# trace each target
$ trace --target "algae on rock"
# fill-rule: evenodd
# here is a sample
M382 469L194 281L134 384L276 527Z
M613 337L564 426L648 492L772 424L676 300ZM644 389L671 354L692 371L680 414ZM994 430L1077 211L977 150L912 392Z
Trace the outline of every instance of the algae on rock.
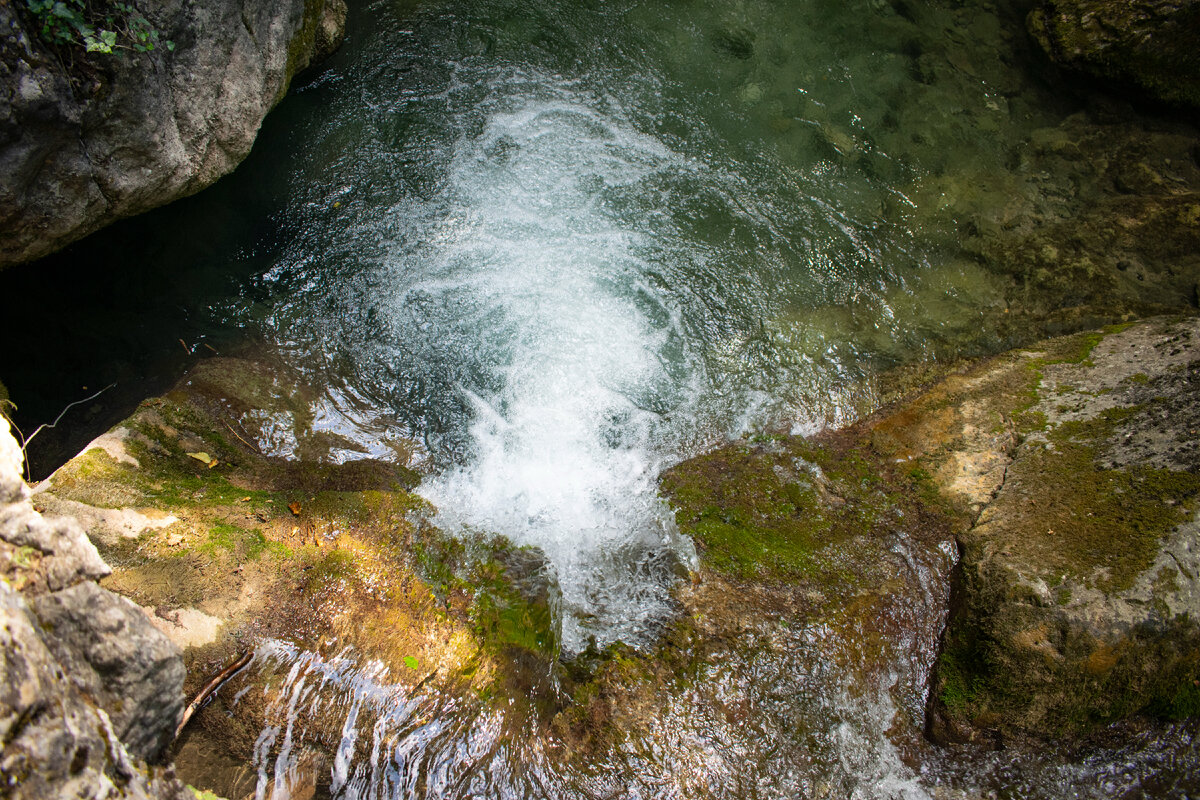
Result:
M979 365L934 387L904 411L873 423L876 440L896 457L925 467L943 492L974 517L971 527L960 535L961 559L955 610L949 622L932 700L932 733L940 739L992 738L1018 732L1050 737L1080 735L1135 714L1175 717L1191 707L1194 681L1200 678L1200 548L1196 548L1200 455L1194 433L1197 423L1197 319L1151 321L1057 340Z
M405 464L369 458L348 439L315 426L314 394L299 378L281 367L243 359L213 358L199 364L164 396L147 400L128 418L44 481L36 496L40 507L93 520L92 537L114 568L104 585L133 599L160 630L184 649L190 691L221 665L265 641L282 641L318 654L336 646L386 666L400 681L483 697L512 683L545 694L555 672L560 638L557 584L541 553L484 533L454 540L432 525L433 507L411 491L421 476ZM202 714L185 733L177 756L190 764L250 757L266 711L261 702L228 707L219 699L216 706L230 712ZM343 720L318 717L310 725L332 736ZM314 765L325 765L332 754L314 755Z
M1120 89L1144 92L1160 101L1194 110L1200 108L1200 58L1194 45L1200 37L1200 4L1192 0L1142 0L1136 3L1125 0L1042 0L1027 18L1029 31L1053 61L1065 67L1088 74Z

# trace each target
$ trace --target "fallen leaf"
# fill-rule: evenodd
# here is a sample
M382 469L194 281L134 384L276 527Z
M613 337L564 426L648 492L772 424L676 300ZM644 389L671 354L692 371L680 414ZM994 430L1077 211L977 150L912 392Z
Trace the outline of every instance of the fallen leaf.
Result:
M251 499L250 495L245 497L241 498L241 502L249 502Z
M405 665L414 670L418 668L419 661L415 657L411 656L406 656L402 658Z
M199 452L188 452L187 455L206 464L206 465L213 461L212 457L206 452L201 451Z
M212 459L212 460L208 462L207 466L211 469L218 465L219 461L216 459Z
M288 504L288 508L294 515L298 516L301 512L301 506L299 502L293 502Z

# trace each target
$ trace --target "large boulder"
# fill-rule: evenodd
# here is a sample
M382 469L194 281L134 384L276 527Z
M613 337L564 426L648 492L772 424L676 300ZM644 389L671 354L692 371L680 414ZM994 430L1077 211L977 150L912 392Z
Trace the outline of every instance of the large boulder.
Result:
M1200 110L1200 53L1195 46L1200 37L1200 3L1194 0L1043 0L1028 18L1028 29L1055 62L1125 88L1132 88L1160 101Z
M41 40L35 20L22 3L0 5L0 266L39 258L110 223L199 191L234 169L248 153L266 113L284 96L293 75L335 48L344 32L345 0L288 0L279 4L252 0L219 0L201 3L168 0L142 8L161 43L153 52L84 53L82 47L68 48L67 57Z
M1174 719L1200 713L1200 464L1198 373L1200 368L1200 319L1164 319L1041 343L955 374L900 410L871 424L876 450L927 471L943 495L972 523L959 535L960 575L932 696L931 731L937 739L1005 741L1015 735L1078 737L1135 714Z

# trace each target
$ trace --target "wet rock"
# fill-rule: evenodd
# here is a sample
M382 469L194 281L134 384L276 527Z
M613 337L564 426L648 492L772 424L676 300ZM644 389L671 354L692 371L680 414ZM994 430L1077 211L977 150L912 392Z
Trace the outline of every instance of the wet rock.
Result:
M872 423L876 447L898 461L919 465L972 523L959 537L961 575L932 694L931 731L940 740L1002 740L1018 733L1049 737L1080 735L1136 714L1175 718L1200 712L1200 561L1194 551L1200 527L1200 446L1196 445L1200 320L1159 320L1039 344L953 375L905 407Z
M31 604L40 625L53 635L46 641L72 683L108 714L117 735L135 757L149 761L157 757L171 740L183 710L184 665L179 649L153 626L145 614L134 604L88 581L71 588L39 596Z
M89 616L114 632L139 618L183 647L189 694L242 653L281 642L330 659L353 653L409 692L420 688L487 693L502 687L528 702L543 703L554 696L561 623L557 579L543 554L482 532L452 539L430 523L434 508L409 491L421 476L405 465L414 448L396 441L386 450L406 463L373 458L349 436L314 425L322 398L284 367L248 359L214 358L199 364L162 397L152 398L39 486L37 503L57 513L79 513L96 522L96 546L116 566L105 585L135 600L141 608L103 603ZM189 780L240 798L255 790L254 783L227 785L229 774L212 777L211 761L249 762L274 694L256 691L235 703L224 695L192 720L182 736L176 763ZM75 625L95 598L80 587L39 600L36 611L48 629ZM104 676L106 651L87 650L87 641L72 637L63 658L98 697L117 683ZM333 706L305 722L314 742L340 742L338 708ZM124 705L138 715L173 720L178 708L156 698ZM126 636L148 678L162 662L151 649ZM132 680L120 690L132 696L151 683ZM321 746L322 770L326 774L333 755Z
M335 47L344 27L345 7L343 0L294 0L284 4L227 2L195 4L174 1L142 7L161 43L155 51L84 54L80 45L65 56L44 43L23 4L0 5L0 225L0 266L39 258L112 222L199 191L236 167L248 153L266 112L285 94L292 76ZM172 52L161 45L169 39L175 44Z
M1200 35L1200 4L1192 0L1154 0L1132 3L1121 0L1042 0L1030 14L1027 22L1029 30L1053 61L1065 67L1090 75L1123 89L1130 89L1174 105L1200 109L1200 58L1194 45Z

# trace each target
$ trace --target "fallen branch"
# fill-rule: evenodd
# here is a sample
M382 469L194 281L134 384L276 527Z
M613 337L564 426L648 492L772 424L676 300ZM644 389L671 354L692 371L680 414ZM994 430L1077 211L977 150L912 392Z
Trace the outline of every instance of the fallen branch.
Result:
M177 739L194 714L205 702L214 693L230 678L248 664L252 657L253 652L246 652L238 660L226 667L208 682L185 708L182 718L175 732L174 738Z
M255 445L248 441L240 435L238 434L236 430L226 422L223 421L223 423L237 439L260 455L262 455L261 450Z

